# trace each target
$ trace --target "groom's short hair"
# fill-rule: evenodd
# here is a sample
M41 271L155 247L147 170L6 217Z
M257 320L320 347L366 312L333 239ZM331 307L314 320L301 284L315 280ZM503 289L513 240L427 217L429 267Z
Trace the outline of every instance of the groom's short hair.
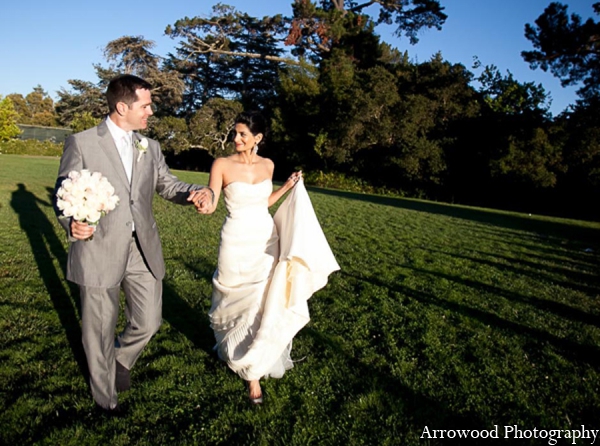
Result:
M150 83L139 77L133 75L125 74L112 79L109 84L106 93L106 97L109 109L109 113L113 113L116 109L116 103L123 102L129 105L133 104L138 98L135 90L142 89L152 90L152 87Z

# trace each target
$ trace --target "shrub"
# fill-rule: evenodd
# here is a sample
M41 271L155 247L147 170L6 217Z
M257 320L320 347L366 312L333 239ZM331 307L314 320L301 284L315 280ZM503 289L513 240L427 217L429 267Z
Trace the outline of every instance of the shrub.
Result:
M20 155L43 156L61 157L63 150L63 145L51 142L52 141L40 141L31 139L29 140L16 140L12 140L0 142L0 154L13 154Z
M374 187L365 181L355 177L349 177L342 173L332 172L314 171L303 174L306 184L314 185L320 187L344 190L345 191L376 194L401 197L405 195L400 191L388 189L384 187Z

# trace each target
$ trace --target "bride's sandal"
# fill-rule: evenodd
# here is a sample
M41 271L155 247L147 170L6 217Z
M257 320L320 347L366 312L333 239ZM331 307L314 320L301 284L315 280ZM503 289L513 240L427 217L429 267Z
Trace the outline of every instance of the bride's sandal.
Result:
M262 388L260 396L253 398L251 395L250 383L248 381L247 385L248 389L248 394L250 401L253 405L258 405L263 403L263 397ZM259 386L260 388L260 383Z
M250 396L250 400L253 405L259 405L263 403L263 396L261 395L260 397L256 398L251 398Z

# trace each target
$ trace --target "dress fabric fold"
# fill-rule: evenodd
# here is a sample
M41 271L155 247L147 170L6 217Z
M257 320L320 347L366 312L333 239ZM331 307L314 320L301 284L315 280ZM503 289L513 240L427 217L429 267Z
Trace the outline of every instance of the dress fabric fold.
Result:
M268 199L272 191L271 180L255 184L236 182L231 183L222 190L228 214L222 227L217 269L213 276L212 306L208 316L215 334L218 355L235 372L246 381L267 377L279 378L292 367L291 352L293 338L310 320L308 300L314 293L325 286L331 273L340 269L318 221L308 194L302 180L295 186L272 218L268 210Z

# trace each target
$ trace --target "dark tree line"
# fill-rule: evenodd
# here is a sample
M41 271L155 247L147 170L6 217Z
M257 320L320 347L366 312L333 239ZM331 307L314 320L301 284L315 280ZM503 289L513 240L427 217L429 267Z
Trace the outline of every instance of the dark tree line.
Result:
M555 119L548 114L549 98L541 85L523 83L494 66L481 67L477 60L471 68L445 60L441 53L420 64L409 60L407 54L381 41L376 31L379 24L396 24L396 34L416 44L419 30L442 27L447 16L438 0L375 0L362 3L348 0L295 0L292 16L252 17L226 5L216 4L210 17L183 18L164 30L174 41L174 51L163 58L152 53L153 43L140 37L126 36L110 42L104 51L108 66L95 65L98 81L69 80L70 88L60 90L54 117L63 126L101 118L105 111L102 94L108 80L117 73L134 73L148 79L155 87L153 94L157 106L151 131L172 159L189 164L200 158L205 163L232 150L227 140L233 118L241 109L258 108L271 120L272 133L265 154L275 160L279 173L300 167L306 172L322 172L339 179L341 187L350 182L417 197L453 202L583 218L600 218L600 213L593 204L600 198L600 69L598 62L600 23L568 13L567 6L552 2L533 24L525 24L525 35L535 49L521 53L532 69L549 70L566 85L579 84L579 100ZM600 3L593 4L593 12L600 15Z

